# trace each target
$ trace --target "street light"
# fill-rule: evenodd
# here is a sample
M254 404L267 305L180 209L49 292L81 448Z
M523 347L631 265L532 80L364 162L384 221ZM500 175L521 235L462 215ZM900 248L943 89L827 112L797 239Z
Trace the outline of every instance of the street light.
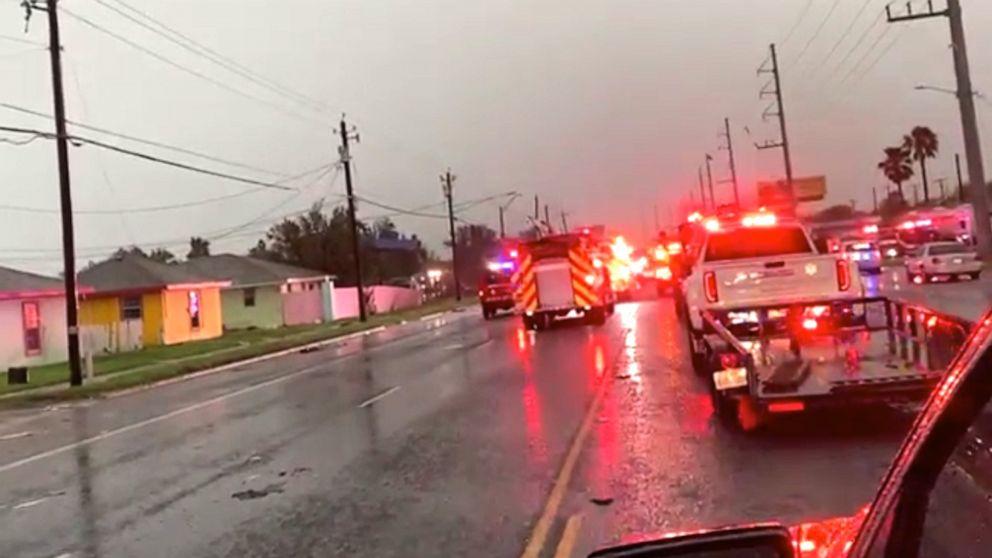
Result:
M505 240L505 235L504 214L505 210L511 205L513 201L521 196L518 192L514 191L509 193L510 197L504 204L499 205L499 216L500 238Z
M930 91L939 92L952 95L956 97L957 95L957 91L947 88L922 84L918 84L913 88L918 91ZM976 98L987 102L986 96L982 93L974 90L973 95Z

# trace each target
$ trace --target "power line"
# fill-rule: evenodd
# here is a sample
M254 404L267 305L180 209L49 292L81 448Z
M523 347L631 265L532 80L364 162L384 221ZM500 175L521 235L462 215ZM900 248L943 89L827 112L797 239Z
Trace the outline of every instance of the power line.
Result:
M835 66L826 74L826 78L828 81L836 75L837 73L858 49L863 44L870 34L873 29L881 22L885 12L880 11L877 16L864 30L855 43Z
M905 28L901 28L893 38L873 61L856 76L855 80L850 84L853 86L861 82L866 75L882 60L902 37L904 33ZM852 89L848 89L849 93Z
M224 83L174 61L121 35L107 29L60 6L59 10L76 20L129 46L159 61L188 74L242 97L267 106L286 115L310 124L319 125L320 123L292 111L288 110L277 104L266 100Z
M210 161L276 176L285 176L284 173L226 159L185 148L139 137L67 119L67 123L75 127L142 144L189 155ZM53 115L4 102L0 102L0 107L30 115L52 120Z
M253 83L318 112L326 107L321 103L259 74L200 43L142 11L121 0L114 1L150 24L102 0L93 0L99 4L147 30L171 42L192 53L202 57Z
M847 38L853 30L856 24L867 9L875 0L865 0L861 7L850 22L845 30L831 48L821 62L814 67L814 69L823 67L835 53L839 47Z
M779 43L783 45L789 41L798 29L801 23L807 14L812 4L813 0L807 0L800 13L800 14L794 23L784 39Z
M0 34L0 40L13 42L17 43L30 45L43 47L48 48L45 44L40 42L13 36Z
M284 190L293 190L276 182L268 182L237 176L199 167L112 145L96 140L74 135L67 135L66 139L76 145L91 145L149 161L197 173L233 181L263 187ZM5 131L15 133L29 134L43 137L47 139L53 139L57 136L52 133L26 128L6 126L0 126L0 131Z
M272 223L310 211L310 207L274 217L270 215L299 197L303 192L317 184L332 168L328 167L325 171L319 175L311 182L278 204L249 220L237 225L191 235L201 237L211 241L235 236L235 233L249 233L245 229L253 225ZM152 242L132 243L147 248L163 248L183 244L189 240L187 236L180 238L161 240ZM80 247L80 251L86 251L79 257L94 257L107 250L113 250L122 247L118 244L108 245ZM0 252L16 253L61 252L59 248L0 248ZM45 261L61 259L60 255L34 258L24 257L19 259L25 261ZM335 166L335 174L332 180L332 184L337 178L339 171ZM4 260L13 261L9 258L0 258Z
M886 26L884 31L879 35L871 45L839 82L839 85L842 85L850 79L875 50L881 42L890 32L892 28L891 26Z
M797 57L793 62L793 66L799 63L812 44L816 39L832 16L839 4L840 0L834 0L834 1L829 10L814 32L810 37Z

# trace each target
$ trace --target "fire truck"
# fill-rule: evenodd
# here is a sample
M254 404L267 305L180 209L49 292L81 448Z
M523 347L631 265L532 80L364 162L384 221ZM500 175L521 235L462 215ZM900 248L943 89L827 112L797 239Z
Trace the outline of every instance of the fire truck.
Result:
M582 319L594 325L602 325L614 311L615 303L608 267L594 240L590 236L579 233L549 236L523 244L519 249L519 267L514 276L517 304L525 326L529 329L539 330L549 328L556 320L571 319Z

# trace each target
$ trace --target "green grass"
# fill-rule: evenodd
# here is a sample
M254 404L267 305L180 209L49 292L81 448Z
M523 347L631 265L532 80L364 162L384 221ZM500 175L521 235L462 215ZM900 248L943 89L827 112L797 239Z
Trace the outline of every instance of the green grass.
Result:
M430 314L472 304L474 300L465 300L460 303L446 299L415 308L372 316L364 324L354 319L314 325L297 326L266 330L242 330L229 332L218 338L175 345L151 347L135 351L103 356L94 359L94 374L96 378L77 388L70 388L67 384L69 374L67 363L63 363L31 368L29 385L14 385L0 384L0 395L9 394L1 403L57 400L87 397L146 384L266 354L385 325L389 325Z

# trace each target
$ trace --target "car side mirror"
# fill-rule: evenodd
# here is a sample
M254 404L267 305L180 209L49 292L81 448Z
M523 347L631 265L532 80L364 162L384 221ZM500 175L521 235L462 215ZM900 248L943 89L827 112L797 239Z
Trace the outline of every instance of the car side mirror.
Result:
M592 553L589 558L795 558L795 553L789 530L775 523L756 526L730 528L679 535L603 549Z

